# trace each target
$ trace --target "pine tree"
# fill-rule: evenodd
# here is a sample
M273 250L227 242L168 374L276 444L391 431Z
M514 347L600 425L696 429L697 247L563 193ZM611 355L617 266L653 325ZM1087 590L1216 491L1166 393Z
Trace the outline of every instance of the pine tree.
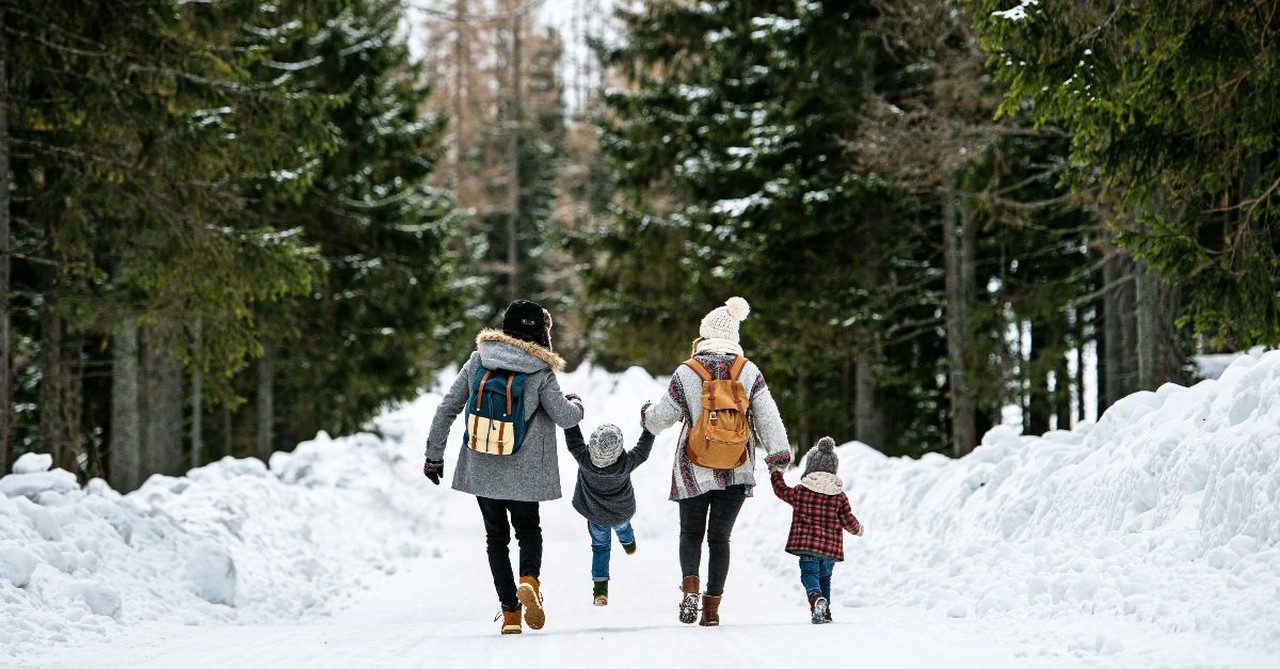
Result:
M1120 243L1141 261L1183 284L1195 331L1229 346L1280 340L1280 303L1275 294L1275 277L1280 264L1275 237L1280 171L1275 142L1276 114L1274 101L1280 80L1273 7L1260 3L1225 3L1208 0L1152 6L1105 2L1044 3L970 0L997 78L1009 85L1004 108L1011 113L1028 107L1040 122L1057 124L1069 133L1076 188L1085 191L1108 185L1117 203L1107 215ZM1147 354L1154 377L1159 355Z
M859 157L851 147L876 78L878 55L869 29L876 15L870 7L838 3L722 2L693 5L656 2L637 12L623 13L627 42L607 53L606 62L630 79L632 90L610 91L603 149L617 174L619 226L600 246L611 252L600 261L617 279L596 288L608 301L601 315L621 342L643 340L647 357L681 358L700 315L733 291L751 298L759 316L745 325L744 338L757 341L753 354L772 376L786 416L804 445L821 432L856 433L888 451L935 437L936 405L935 365L931 345L920 338L935 324L940 276L930 269L937 251L923 244L926 228L914 226L895 205L896 195L886 183L858 168ZM625 344L616 358L628 358L633 346ZM630 282L643 273L647 290Z
M336 153L321 159L315 180L299 200L275 199L265 215L285 228L297 228L304 243L317 249L328 270L314 294L273 314L259 314L260 319L280 324L267 338L273 344L274 417L254 416L277 449L325 430L335 434L358 429L388 401L408 399L430 381L429 376L470 342L460 322L470 291L461 288L447 239L456 220L449 197L426 184L442 155L445 118L422 111L430 91L423 83L420 67L410 64L408 49L396 33L401 7L395 0L360 0L349 3L314 32L296 39L294 61L317 63L302 73L311 87L342 98L327 114L327 124L337 130Z

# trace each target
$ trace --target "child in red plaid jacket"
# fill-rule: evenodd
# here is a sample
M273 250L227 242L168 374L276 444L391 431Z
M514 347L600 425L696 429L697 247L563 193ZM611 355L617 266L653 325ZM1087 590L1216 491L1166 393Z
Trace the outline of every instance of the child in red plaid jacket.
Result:
M835 562L843 560L843 529L861 537L862 526L852 512L840 478L836 474L839 460L834 451L834 440L824 436L807 455L805 472L799 486L791 487L784 482L781 466L771 468L771 482L775 494L793 507L792 523L785 551L799 557L802 584L805 588L811 611L811 623L818 624L831 622L830 607L830 581Z

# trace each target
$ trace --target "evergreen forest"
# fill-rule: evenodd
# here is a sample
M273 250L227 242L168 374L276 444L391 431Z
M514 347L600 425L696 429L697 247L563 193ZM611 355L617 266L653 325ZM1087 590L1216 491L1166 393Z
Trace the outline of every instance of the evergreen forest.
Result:
M267 458L317 434L358 432L380 409L434 387L437 374L464 361L478 329L496 325L510 300L534 299L555 315L554 347L573 365L668 374L687 356L702 316L734 294L751 302L742 346L763 371L798 452L823 436L862 441L889 455L968 454L996 424L1034 435L1080 425L1130 393L1196 381L1198 356L1280 345L1280 11L1263 0L1138 3L1109 0L651 0L613 3L600 0L130 0L126 2L0 0L0 476L25 452L52 453L56 466L129 492L153 474L174 475L225 456Z

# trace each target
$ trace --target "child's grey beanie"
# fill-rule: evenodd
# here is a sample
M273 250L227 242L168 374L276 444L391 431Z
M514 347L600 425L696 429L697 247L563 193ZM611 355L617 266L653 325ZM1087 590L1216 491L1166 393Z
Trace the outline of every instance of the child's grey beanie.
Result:
M833 439L827 435L820 439L812 450L808 453L806 460L805 475L815 472L837 473L839 464L838 457L834 451L835 444Z
M588 447L591 463L598 468L604 468L616 462L623 451L623 436L621 431L617 426L610 424L603 424L594 430L590 437Z

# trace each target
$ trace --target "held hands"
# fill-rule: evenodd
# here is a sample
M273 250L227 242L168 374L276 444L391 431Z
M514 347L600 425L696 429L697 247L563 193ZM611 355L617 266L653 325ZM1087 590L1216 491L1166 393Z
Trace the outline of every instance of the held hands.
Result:
M642 406L640 411L641 419L641 424L643 428L645 422L645 418L647 410L653 405L652 401L646 401L644 405Z
M573 393L569 393L564 396L566 400L576 405L580 408L584 408L582 400L577 394Z
M424 475L434 484L438 486L444 472L444 464L442 460L426 460L424 463Z

